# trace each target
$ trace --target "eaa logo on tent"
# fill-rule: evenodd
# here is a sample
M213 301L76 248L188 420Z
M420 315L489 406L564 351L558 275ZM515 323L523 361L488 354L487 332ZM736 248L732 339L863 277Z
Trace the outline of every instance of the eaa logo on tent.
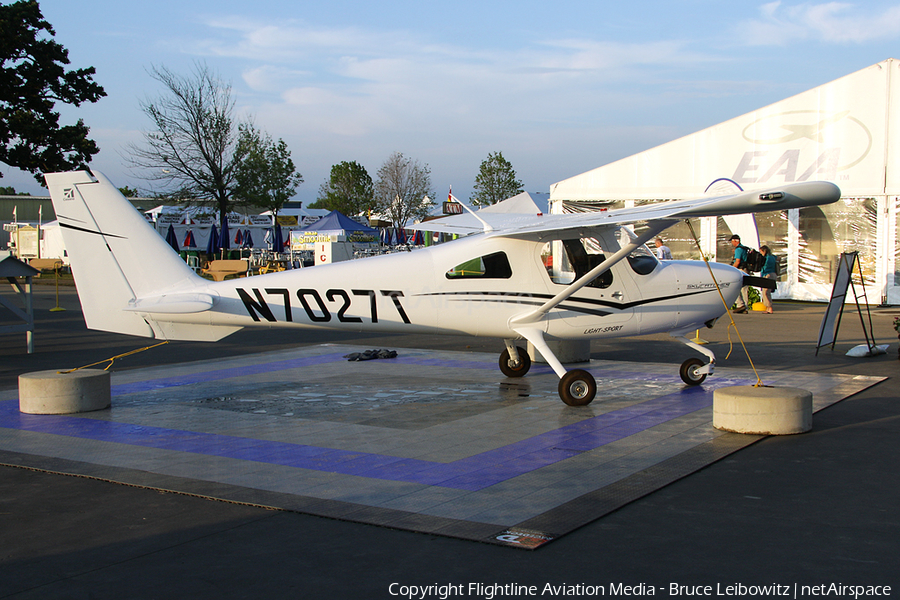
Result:
M731 179L741 184L775 181L791 182L811 180L816 175L825 180L837 180L839 171L845 171L860 163L872 149L872 134L862 121L850 115L850 111L828 112L813 110L794 110L769 115L755 120L743 129L741 137L755 147L790 145L779 154L772 150L760 149L745 151Z

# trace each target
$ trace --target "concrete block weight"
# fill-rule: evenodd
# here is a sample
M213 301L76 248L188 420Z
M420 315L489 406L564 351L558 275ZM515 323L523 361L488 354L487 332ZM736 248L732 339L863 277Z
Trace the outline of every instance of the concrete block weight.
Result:
M111 402L110 372L94 369L83 369L67 373L61 373L55 370L27 373L19 376L19 412L30 414L65 414L101 410L109 407Z
M733 386L714 390L714 409L713 424L715 428L726 431L749 434L778 435L794 434L809 431L812 427L812 393L805 389L786 387Z

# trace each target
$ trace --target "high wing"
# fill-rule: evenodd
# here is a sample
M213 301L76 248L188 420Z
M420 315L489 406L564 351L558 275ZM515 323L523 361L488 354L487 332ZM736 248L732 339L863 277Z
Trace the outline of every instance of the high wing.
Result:
M780 210L833 203L840 198L840 189L831 182L816 181L795 183L760 191L750 191L722 196L663 202L635 207L588 213L553 215L496 214L486 210L478 211L478 215L468 214L429 221L416 225L418 229L464 234L471 234L481 231L489 234L522 239L541 239L547 236L566 238L569 233L574 237L582 237L582 233L594 229L619 226L641 222L646 223L647 228L618 251L535 309L519 315L510 321L517 332L532 341L537 335L533 325L542 320L554 308L654 237L681 219Z
M731 195L661 202L637 207L616 209L591 213L550 215L494 213L486 209L478 211L478 218L471 214L458 215L419 223L412 228L416 229L465 235L485 231L485 226L479 219L488 225L494 233L510 237L525 238L541 237L551 232L562 234L606 226L617 226L640 222L668 222L668 226L680 219L781 210L832 203L840 197L840 189L831 182L815 181L788 184L775 188L759 191L748 191Z

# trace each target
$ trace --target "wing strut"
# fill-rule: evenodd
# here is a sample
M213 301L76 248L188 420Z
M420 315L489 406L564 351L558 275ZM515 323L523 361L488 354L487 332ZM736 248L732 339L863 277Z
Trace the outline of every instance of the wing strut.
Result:
M594 279L604 273L635 250L676 222L671 220L658 220L648 222L648 229L625 246L561 291L555 296L536 309L511 318L510 323L514 330L519 325L526 325L534 323L543 319L549 311L571 296Z

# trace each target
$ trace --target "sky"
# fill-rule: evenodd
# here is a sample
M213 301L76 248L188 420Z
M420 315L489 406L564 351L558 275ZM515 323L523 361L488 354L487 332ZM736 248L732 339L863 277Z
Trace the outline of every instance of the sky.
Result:
M63 125L83 119L101 150L90 164L118 185L152 192L152 183L128 167L128 144L141 145L152 124L140 107L166 93L149 71L160 66L185 77L203 64L231 86L237 119L248 118L275 140L284 139L303 181L295 199L311 204L336 163L356 160L376 179L378 169L394 151L429 167L436 200L444 200L449 192L467 201L480 165L491 152L502 152L528 191L546 193L554 183L790 97L889 58L900 57L900 1L835 2L684 0L614 2L501 0L433 2L331 0L325 3L278 0L160 0L124 3L119 0L40 0L41 11L70 55L70 68L95 67L95 80L109 94L98 103L58 107ZM47 195L30 174L0 164L0 184L36 195Z

